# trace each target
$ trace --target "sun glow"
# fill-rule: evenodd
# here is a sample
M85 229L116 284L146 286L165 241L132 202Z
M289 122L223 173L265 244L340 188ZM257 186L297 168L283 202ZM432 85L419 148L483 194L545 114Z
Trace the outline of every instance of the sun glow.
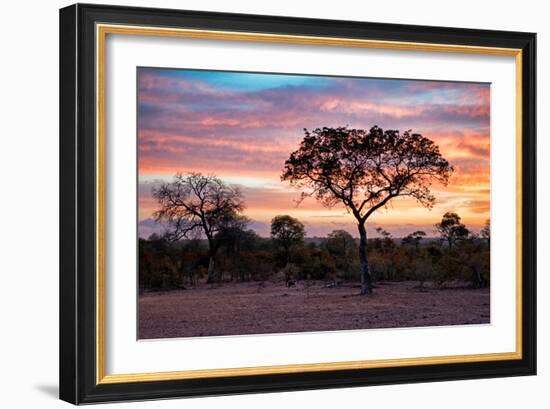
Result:
M226 183L238 186L242 190L246 206L244 214L252 220L251 227L262 235L268 235L268 224L275 215L287 214L304 221L308 236L321 236L340 227L356 234L354 219L341 204L329 209L312 199L300 200L300 192L280 180L282 169L291 152L297 149L304 135L303 128L344 125L366 129L376 125L386 129L413 130L434 141L455 170L447 187L433 184L431 189L437 200L432 209L426 209L410 198L398 198L372 216L367 223L371 232L380 225L397 237L422 228L429 235L433 233L433 226L447 210L459 213L466 225L476 232L482 227L490 212L490 147L489 84L484 84L266 74L247 74L203 71L139 68L138 73L139 210L140 236L146 236L156 229L152 216L156 206L151 192L161 181L169 181L177 173L198 172L219 177Z

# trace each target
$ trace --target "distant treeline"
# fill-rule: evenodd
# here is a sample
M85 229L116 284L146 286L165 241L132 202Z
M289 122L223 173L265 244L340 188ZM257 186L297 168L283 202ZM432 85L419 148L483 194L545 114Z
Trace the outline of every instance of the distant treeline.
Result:
M217 282L263 281L268 280L287 282L291 280L325 280L337 283L345 281L360 281L360 264L357 240L344 230L336 230L323 238L299 238L287 246L276 234L269 238L261 237L251 230L242 230L237 234L226 236L216 254ZM490 274L489 225L481 235L473 235L466 229L460 231L455 224L454 231L441 229L441 238L427 238L424 232L416 231L403 238L394 238L383 229L378 229L379 237L366 240L370 272L374 281L390 281L417 280L421 287L427 281L439 287L458 280L477 288L489 285ZM147 239L139 239L139 275L140 287L146 289L171 289L194 285L206 281L210 259L208 240L198 239L172 241L154 234Z

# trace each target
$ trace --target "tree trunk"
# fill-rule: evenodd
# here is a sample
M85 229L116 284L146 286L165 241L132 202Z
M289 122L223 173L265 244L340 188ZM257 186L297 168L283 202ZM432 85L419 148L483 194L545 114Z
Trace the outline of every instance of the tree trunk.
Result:
M367 257L367 251L366 247L367 243L367 236L366 229L364 223L359 223L358 228L360 236L359 253L360 263L361 285L361 294L363 295L372 293L371 277L369 271L369 267Z
M209 284L214 282L215 280L215 266L214 255L211 255L209 259L208 272L207 279L207 283Z
M290 261L290 247L284 246L284 261L285 269L287 268Z
M215 266L215 258L218 248L218 244L209 236L207 236L208 240L209 248L209 262L207 274L207 284L213 283L216 281Z

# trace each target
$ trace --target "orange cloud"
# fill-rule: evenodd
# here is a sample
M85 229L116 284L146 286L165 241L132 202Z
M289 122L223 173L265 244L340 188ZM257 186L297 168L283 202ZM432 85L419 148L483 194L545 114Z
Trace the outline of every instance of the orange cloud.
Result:
M419 226L430 230L446 211L457 211L469 227L480 228L490 214L490 85L482 84L430 81L388 80L330 77L310 77L302 83L294 77L277 82L277 75L267 75L263 84L261 75L255 75L256 84L240 81L233 72L231 80L223 81L224 73L139 68L138 74L138 124L140 193L139 198L139 220L149 220L157 206L150 192L155 179L169 180L175 173L198 172L217 175L228 182L241 184L247 206L245 213L264 231L275 214L291 214L305 221L309 234L321 234L339 226L355 232L353 217L341 206L328 210L311 198L295 206L300 193L279 181L281 170L290 153L298 147L303 135L303 128L346 125L359 128L368 128L374 125L403 131L411 129L433 140L455 169L448 186L431 186L437 201L431 212L409 198L395 199L387 210L375 213L368 226L382 225L396 234Z

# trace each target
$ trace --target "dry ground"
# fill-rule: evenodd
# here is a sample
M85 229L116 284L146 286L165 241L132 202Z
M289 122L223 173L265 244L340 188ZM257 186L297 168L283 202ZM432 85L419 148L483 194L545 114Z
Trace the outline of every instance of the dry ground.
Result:
M139 339L293 332L446 325L490 323L489 289L449 288L443 289L429 288L423 291L418 291L416 282L397 282L379 283L371 296L358 296L359 289L351 284L326 289L323 282L307 283L300 282L294 287L288 288L282 283L263 283L252 282L211 286L203 284L193 288L171 291L142 293L139 297Z

